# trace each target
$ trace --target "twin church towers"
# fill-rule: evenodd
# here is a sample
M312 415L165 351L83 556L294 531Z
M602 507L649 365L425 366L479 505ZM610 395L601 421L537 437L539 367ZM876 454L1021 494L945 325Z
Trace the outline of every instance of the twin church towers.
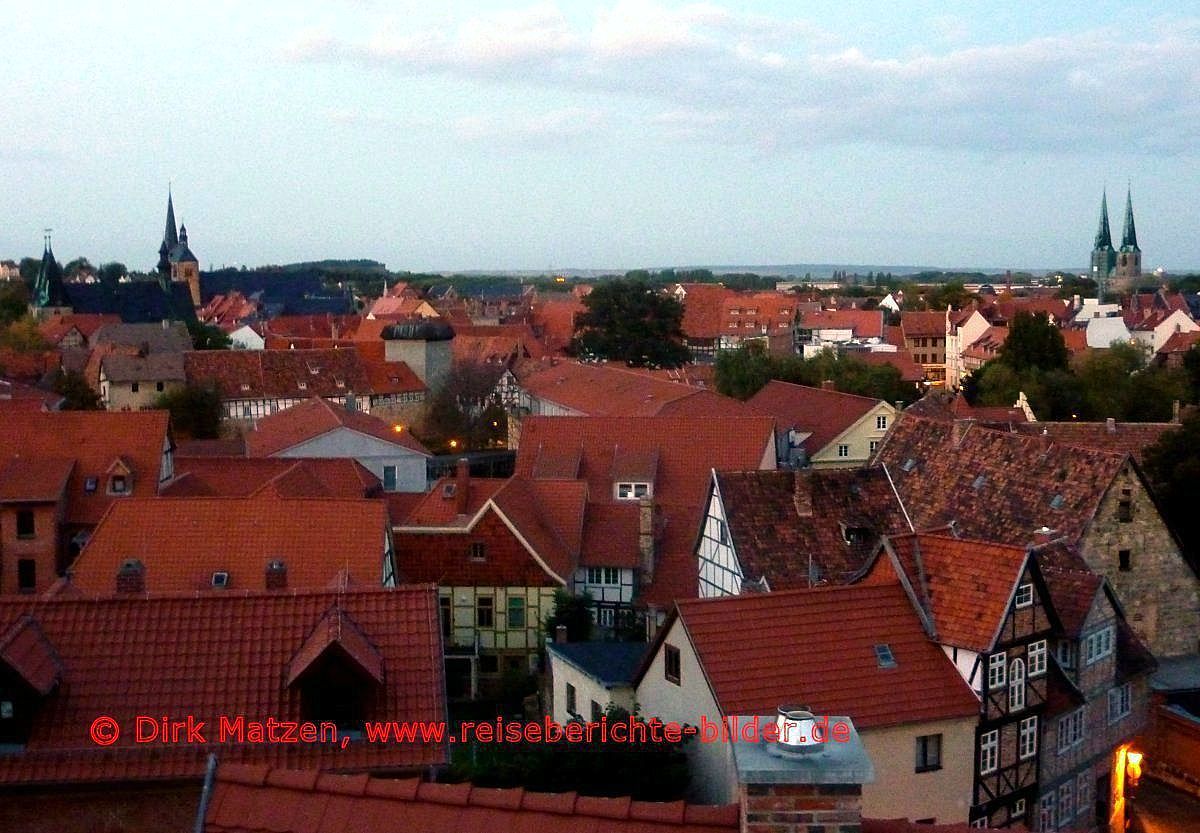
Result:
M1106 191L1102 198L1101 216L1092 251L1090 276L1096 281L1101 294L1106 290L1117 291L1128 291L1141 279L1141 251L1138 245L1130 192L1128 190L1121 244L1119 249L1115 249L1112 242L1109 223Z

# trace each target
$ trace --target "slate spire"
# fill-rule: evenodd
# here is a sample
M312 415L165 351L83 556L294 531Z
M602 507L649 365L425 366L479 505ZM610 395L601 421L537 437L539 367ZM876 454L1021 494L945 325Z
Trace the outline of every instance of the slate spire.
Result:
M67 306L63 275L62 270L53 253L48 229L45 235L43 258L35 281L33 295L33 306L40 308Z
M1121 248L1121 252L1135 252L1140 251L1137 242L1134 218L1131 199L1131 190L1127 190L1127 199Z
M1108 215L1106 195L1106 189L1102 197L1101 217L1095 240L1094 249L1099 250L1112 247L1112 243Z
M179 238L177 232L171 191L169 186L166 221L163 240L160 246L157 270L160 274L168 274L170 270L170 255L179 242Z

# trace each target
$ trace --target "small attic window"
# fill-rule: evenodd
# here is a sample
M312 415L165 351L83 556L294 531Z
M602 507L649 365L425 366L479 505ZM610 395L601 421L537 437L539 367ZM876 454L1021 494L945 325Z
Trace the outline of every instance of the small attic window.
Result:
M122 495L128 493L128 481L126 476L121 474L113 474L110 479L108 492L111 494Z
M456 493L456 484L452 483L445 483L442 488L442 497L445 499L453 498Z
M867 542L870 538L871 532L868 528L859 526L850 526L842 525L842 533L844 542L848 545L853 546L860 545Z
M246 392L250 390L250 385L247 383L241 383L240 388L241 391Z
M917 463L916 459L909 457L911 458L907 458L901 466L902 471L907 473L912 471L916 467Z
M880 668L893 668L897 666L896 660L888 643L874 645L874 650L876 655L877 663Z
M624 500L634 500L649 496L651 495L650 484L645 482L622 482L617 484L617 499Z
M1051 509L1061 509L1065 503L1065 497L1061 494L1056 494L1052 499L1050 503Z
M979 490L983 486L986 481L986 476L983 474L979 474L974 480L972 484L972 489Z
M307 382L301 379L298 383L298 388L301 390L307 390Z
M212 573L211 580L211 586L214 588L223 589L228 586L230 577L229 573L225 571L217 571Z
M90 494L95 493L98 487L98 478L93 476L85 478L84 489L85 493Z

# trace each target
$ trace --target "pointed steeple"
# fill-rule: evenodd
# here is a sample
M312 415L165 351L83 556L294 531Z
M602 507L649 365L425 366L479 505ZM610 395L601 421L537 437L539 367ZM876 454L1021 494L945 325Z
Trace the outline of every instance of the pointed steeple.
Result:
M50 231L46 229L44 243L44 253L34 285L32 304L35 308L59 307L67 307L67 303L62 270L53 253L50 238Z
M170 187L169 189L168 202L164 240L169 250L175 246L179 241L178 235L176 229L176 224L173 206L173 201Z
M1124 224L1121 248L1121 252L1135 252L1140 251L1137 243L1135 226L1131 198L1131 190L1127 190L1127 202L1125 212Z
M1112 247L1112 243L1110 230L1106 196L1106 189L1102 197L1102 202L1101 217L1094 244L1094 250L1099 250Z

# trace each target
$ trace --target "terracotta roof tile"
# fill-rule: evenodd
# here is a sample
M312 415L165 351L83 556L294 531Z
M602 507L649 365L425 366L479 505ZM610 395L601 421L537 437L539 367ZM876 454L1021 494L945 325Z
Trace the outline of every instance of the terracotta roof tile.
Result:
M846 310L824 310L803 313L798 326L808 330L851 330L854 337L861 339L884 337L884 316L881 310L848 309Z
M683 313L681 330L688 339L709 339L721 337L723 330L723 301L734 292L719 284L681 284L684 295L682 301Z
M339 405L317 397L312 397L299 404L259 419L255 422L254 430L245 435L247 455L253 457L271 456L340 428L345 428L428 456L429 452L408 430L371 415Z
M1195 345L1200 344L1200 330L1189 332L1179 332L1173 333L1159 349L1158 354L1163 355L1174 353L1185 353L1192 349Z
M26 616L13 623L6 633L0 634L0 662L26 682L34 691L43 696L47 695L56 687L62 676L63 669L58 656L34 618Z
M218 717L244 715L247 720L301 720L303 712L299 690L281 684L289 663L314 627L334 608L351 617L381 656L385 682L364 692L366 713L380 719L445 720L445 693L436 589L427 585L387 589L293 592L89 600L76 598L0 599L0 634L27 616L33 618L63 663L62 685L38 708L24 753L0 756L0 783L11 785L200 778L209 752L216 751L223 761L345 771L413 770L446 762L446 747L429 744L310 744L216 742ZM134 716L151 714L195 717L206 722L206 744L139 744L134 741ZM123 731L112 747L99 748L88 740L88 727L100 713L114 717ZM265 779L266 772L254 770L254 779Z
M852 358L873 366L890 365L896 368L901 374L901 381L913 383L923 382L925 375L924 370L914 359L910 351L902 347L894 351L870 351L862 350L846 353L846 357Z
M773 417L780 432L795 431L811 435L803 442L810 457L818 453L883 401L881 400L813 387L772 380L745 403L756 411Z
M144 564L146 589L152 593L264 589L266 564L277 559L285 563L289 588L323 588L343 568L357 581L378 584L383 580L384 535L389 523L385 504L379 500L313 499L282 499L268 492L252 497L128 499L115 504L97 527L72 568L73 583L86 593L101 596L115 593L117 571L128 559L138 559ZM212 590L212 574L219 571L229 573L227 590Z
M422 391L425 387L411 370L401 362L388 363L362 356L354 345L343 348L245 351L235 350L192 351L185 354L185 371L189 381L216 385L223 399L294 398L302 396L342 397L349 393L364 395Z
M75 465L76 460L50 457L27 458L15 457L6 461L0 458L0 503L38 502L56 502L62 498Z
M941 311L902 311L901 316L901 329L905 338L909 339L917 337L944 337L946 329L945 313Z
M577 297L542 299L534 303L530 322L534 332L541 340L546 350L552 353L562 353L569 346L574 334L574 321L577 314L584 312L586 308Z
M360 498L377 496L383 487L377 477L355 460L344 458L257 458L206 456L199 457L177 456L175 460L176 479L162 489L161 495L172 497L245 497L268 488L280 497L291 498L311 497Z
M860 729L906 723L977 715L980 703L940 647L928 638L905 592L898 583L875 586L860 585L780 592L678 602L678 613L721 710L724 715L773 713L780 703L802 700L817 714L851 714ZM887 644L895 660L895 667L882 667L874 646ZM769 646L806 646L803 650L789 652L786 662ZM747 650L746 637L751 632L764 650Z
M565 829L587 833L666 833L686 830L690 833L732 833L739 828L738 806L709 807L676 802L661 804L621 798L586 797L571 793L535 793L520 789L492 789L463 784L421 783L413 796L405 792L388 793L378 789L383 779L325 774L310 785L306 778L278 779L273 769L264 779L257 770L223 762L219 767L205 819L205 833L349 833L406 833L415 829L428 833L485 833L489 831L519 831L523 833L556 833Z
M1016 431L1029 436L1047 436L1055 442L1063 445L1121 454L1128 454L1140 463L1147 448L1157 442L1165 432L1179 428L1176 423L1154 423L1106 422L1038 422L1012 426Z

